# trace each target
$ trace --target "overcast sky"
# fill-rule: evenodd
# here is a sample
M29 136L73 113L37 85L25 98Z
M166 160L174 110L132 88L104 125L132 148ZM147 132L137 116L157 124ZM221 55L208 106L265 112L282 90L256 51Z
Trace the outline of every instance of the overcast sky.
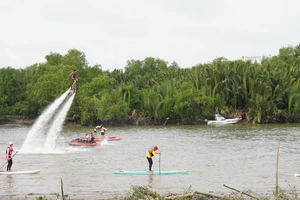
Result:
M300 41L300 0L254 0L250 1L238 0L92 0L2 0L0 4L0 67L24 68L35 63L45 62L45 56L51 52L55 52L63 55L73 48L85 53L86 57L90 65L100 64L104 70L123 69L126 65L126 60L137 59L143 60L147 57L161 58L169 63L176 61L181 68L190 67L197 64L210 62L217 57L224 57L231 60L239 59L243 56L277 55L279 48L298 45Z

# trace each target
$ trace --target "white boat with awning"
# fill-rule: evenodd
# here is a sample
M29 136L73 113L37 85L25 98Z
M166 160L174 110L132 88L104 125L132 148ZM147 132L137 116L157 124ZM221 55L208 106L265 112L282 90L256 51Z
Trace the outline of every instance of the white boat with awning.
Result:
M234 124L238 123L241 119L240 117L236 118L226 119L222 116L219 114L215 114L215 120L209 120L207 121L207 125L219 125Z

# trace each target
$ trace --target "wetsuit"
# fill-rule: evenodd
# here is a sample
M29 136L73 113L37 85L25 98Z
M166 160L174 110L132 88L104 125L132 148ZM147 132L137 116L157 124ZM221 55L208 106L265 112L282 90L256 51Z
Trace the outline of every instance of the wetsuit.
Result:
M6 158L11 158L6 162L8 162L7 167L7 171L10 171L13 163L12 158L12 154L14 151L12 147L7 147L6 152Z
M148 161L149 165L149 171L152 171L152 167L153 163L152 157L156 155L156 151L154 149L150 149L148 152L146 157Z

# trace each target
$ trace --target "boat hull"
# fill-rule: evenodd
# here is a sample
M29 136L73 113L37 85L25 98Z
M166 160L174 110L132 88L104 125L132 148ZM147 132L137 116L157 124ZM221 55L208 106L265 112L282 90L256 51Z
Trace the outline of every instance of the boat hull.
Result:
M119 171L115 171L114 174L133 175L148 175L152 174L148 171L129 171L121 170ZM153 171L153 174L156 175L164 175L181 174L187 174L188 172L188 170L176 170L174 171Z
M240 117L238 118L225 119L224 117L219 114L215 114L215 120L211 120L207 121L207 125L221 125L234 124L238 123L241 119Z
M69 142L68 144L72 146L98 146L98 142L91 142L93 143L87 142L83 142L74 140L74 141Z
M96 136L95 141L117 141L122 139L115 136L110 136L108 137L103 137L105 138L97 137Z
M207 125L223 125L230 124L234 124L238 123L240 119L236 118L232 119L227 119L219 121L215 120L209 120L207 123Z

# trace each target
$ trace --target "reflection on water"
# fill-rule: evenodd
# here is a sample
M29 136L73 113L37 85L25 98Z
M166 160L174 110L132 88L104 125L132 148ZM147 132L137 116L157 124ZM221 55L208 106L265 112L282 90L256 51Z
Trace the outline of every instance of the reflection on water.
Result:
M300 172L300 167L299 155L300 125L294 124L288 125L236 125L215 127L211 126L162 126L140 127L109 127L108 135L114 135L123 139L119 141L105 142L99 146L90 148L82 147L72 147L66 142L81 136L87 131L92 131L94 127L65 127L57 144L58 150L47 153L26 154L21 152L14 158L13 170L41 170L40 174L22 175L12 175L8 177L0 175L0 195L38 193L47 194L60 192L60 179L63 179L65 193L70 194L82 195L87 194L104 195L128 194L132 185L147 186L153 190L162 194L173 193L181 193L191 186L193 190L205 192L212 191L216 193L230 193L229 189L222 186L224 184L242 191L250 190L259 195L272 194L275 188L276 156L278 141L280 141L279 176L279 187L289 189L293 186L300 190L300 177L294 177L294 173ZM148 170L148 163L144 156L149 148L155 145L159 146L162 158L160 164L154 161L153 170L190 170L188 175L115 175L114 170ZM5 149L10 141L14 142L14 148L19 149L25 139L30 127L22 126L0 126L0 136L6 140L0 140L0 149Z
M151 188L152 188L153 175L148 175L149 179L148 177L148 187Z
M10 194L11 194L13 190L14 182L13 175L6 175L6 183L4 187L5 187L5 191Z

